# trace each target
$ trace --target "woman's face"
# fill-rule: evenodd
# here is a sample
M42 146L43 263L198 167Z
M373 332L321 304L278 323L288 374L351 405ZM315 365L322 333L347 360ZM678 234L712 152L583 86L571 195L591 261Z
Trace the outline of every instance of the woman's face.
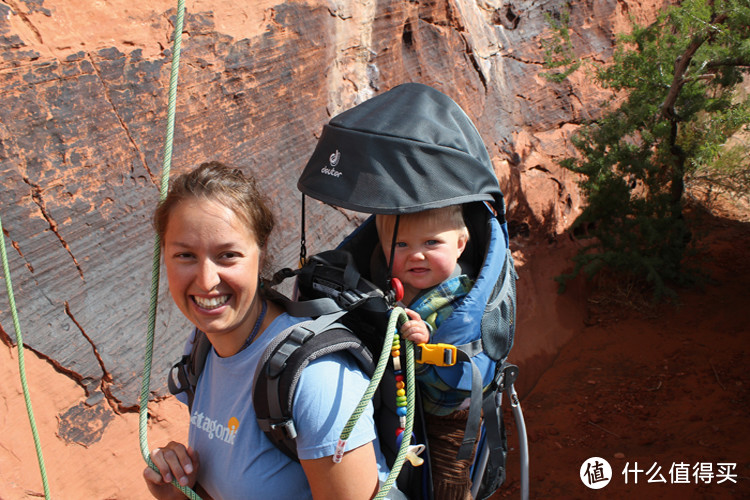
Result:
M177 204L169 216L163 242L164 258L171 296L182 313L198 328L208 334L217 351L220 344L239 346L249 334L257 317L260 304L254 307L259 278L260 252L253 231L230 208L218 202L202 199L186 199Z

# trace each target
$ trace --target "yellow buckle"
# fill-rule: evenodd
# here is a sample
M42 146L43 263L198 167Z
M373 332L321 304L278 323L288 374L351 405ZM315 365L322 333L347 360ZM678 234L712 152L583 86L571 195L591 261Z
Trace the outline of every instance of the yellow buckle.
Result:
M427 364L431 364L437 366L452 366L456 364L457 358L456 354L457 350L454 345L441 343L437 344L419 344L415 346L415 359L418 363Z

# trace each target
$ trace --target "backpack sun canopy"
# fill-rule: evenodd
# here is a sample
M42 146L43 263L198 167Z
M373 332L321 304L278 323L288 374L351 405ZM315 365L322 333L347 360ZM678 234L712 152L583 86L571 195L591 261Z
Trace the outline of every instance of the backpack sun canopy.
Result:
M448 96L426 85L408 82L376 96L334 117L324 127L319 141L298 182L298 188L302 193L325 203L354 211L375 214L401 214L478 201L488 201L502 218L504 211L503 196L485 146L475 126L462 109Z

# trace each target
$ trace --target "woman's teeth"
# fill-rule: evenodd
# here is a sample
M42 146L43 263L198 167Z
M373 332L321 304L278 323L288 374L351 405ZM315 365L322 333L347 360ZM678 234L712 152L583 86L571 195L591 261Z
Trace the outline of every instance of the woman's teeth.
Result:
M193 297L196 304L202 308L207 309L213 309L218 307L224 304L228 301L229 297L228 295L222 295L222 296L206 298L195 296Z

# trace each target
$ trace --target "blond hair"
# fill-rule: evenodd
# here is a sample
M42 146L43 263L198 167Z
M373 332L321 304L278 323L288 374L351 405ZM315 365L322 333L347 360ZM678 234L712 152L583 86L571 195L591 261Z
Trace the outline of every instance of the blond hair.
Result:
M450 205L450 206L399 215L393 214L376 214L375 223L380 241L388 244L392 241L393 235L393 230L396 222L396 218L399 217L399 231L403 230L408 231L412 225L418 224L423 225L438 222L444 222L448 224L450 228L462 232L468 241L469 233L463 215L463 210L461 205Z

